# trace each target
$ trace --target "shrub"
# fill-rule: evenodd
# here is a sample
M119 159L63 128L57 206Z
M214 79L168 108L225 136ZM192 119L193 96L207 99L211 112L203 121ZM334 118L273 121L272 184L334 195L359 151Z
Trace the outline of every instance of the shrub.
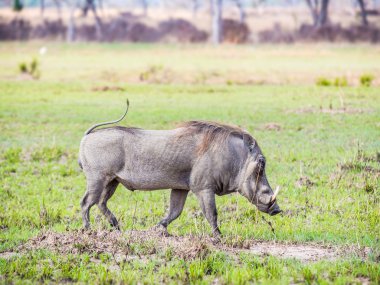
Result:
M23 74L27 74L31 76L34 79L39 79L41 74L40 71L39 67L39 63L37 59L35 57L29 64L25 62L23 62L19 63L19 72Z
M33 161L45 161L47 162L58 161L65 153L63 149L59 147L44 147L41 149L39 149L32 153L31 157Z
M318 78L316 81L316 85L319 86L331 86L332 84L332 82L326 78L322 77Z
M334 82L334 86L339 87L344 87L348 86L348 82L346 77L338 77L336 78L335 78Z
M372 84L373 78L374 80L374 76L370 74L363 74L362 76L361 74L360 81L360 85L363 87L370 87Z

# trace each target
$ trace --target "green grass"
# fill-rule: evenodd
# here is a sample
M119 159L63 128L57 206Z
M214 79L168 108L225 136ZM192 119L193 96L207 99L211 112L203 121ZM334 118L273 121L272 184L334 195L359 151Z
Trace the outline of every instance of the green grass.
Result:
M260 47L256 48L226 46L215 50L211 47L134 45L115 44L99 45L68 45L48 44L48 56L41 58L41 80L26 80L18 75L18 63L33 58L41 45L37 43L25 44L7 43L0 47L0 185L0 251L8 251L44 230L69 231L81 228L80 200L85 190L85 179L77 164L77 154L80 140L85 130L95 123L117 118L123 113L126 97L131 101L130 113L122 124L153 129L172 128L182 121L194 119L212 120L239 125L248 130L258 141L267 159L267 175L272 186L282 185L278 201L285 214L266 218L272 222L274 233L252 204L239 195L231 195L217 198L220 225L226 241L255 239L303 243L309 242L371 249L369 256L364 262L355 257L304 264L298 261L244 254L237 256L215 251L195 260L184 260L167 253L158 258L123 263L118 270L109 270L113 260L107 255L100 263L93 262L93 256L86 254L67 256L47 251L33 251L10 260L0 259L0 279L17 283L44 281L62 282L71 281L107 283L119 282L132 283L209 283L217 279L221 283L238 283L257 282L273 284L285 284L292 282L345 284L367 279L375 284L380 282L379 256L380 252L380 195L379 188L380 116L379 87L322 87L314 86L315 79L327 76L340 77L350 73L358 82L361 74L379 75L379 55L377 47L305 46ZM148 229L159 221L168 206L169 191L130 192L120 186L109 204L124 229ZM168 228L175 235L210 234L210 228L201 214L195 197L190 195L180 218ZM170 83L160 81L164 75L158 74L158 83L139 82L139 75L158 63L170 73ZM104 218L94 219L100 212L94 207L91 213L94 227L108 227ZM120 86L124 91L98 92L92 88L101 86ZM297 180L306 175L314 185L295 187ZM236 84L234 74L244 74L244 85ZM267 130L266 123L278 123L280 131ZM264 80L264 85L248 84L250 78ZM347 113L320 112L324 110L338 110L346 107ZM131 217L137 209L134 223Z

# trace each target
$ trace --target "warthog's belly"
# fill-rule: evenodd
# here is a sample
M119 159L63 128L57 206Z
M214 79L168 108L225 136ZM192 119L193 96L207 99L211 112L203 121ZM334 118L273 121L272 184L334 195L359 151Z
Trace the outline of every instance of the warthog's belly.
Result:
M172 189L182 189L189 190L189 174L184 173L181 175L168 175L168 173L147 173L144 175L139 175L133 176L133 173L129 173L121 174L121 173L117 175L117 180L122 184L129 190L147 190Z

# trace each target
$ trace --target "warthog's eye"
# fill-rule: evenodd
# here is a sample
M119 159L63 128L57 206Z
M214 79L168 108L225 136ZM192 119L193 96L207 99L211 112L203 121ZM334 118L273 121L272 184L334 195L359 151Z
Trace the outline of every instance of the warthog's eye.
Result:
M264 171L266 162L264 156L260 155L259 154L258 161L258 165L257 170L260 175L263 171Z

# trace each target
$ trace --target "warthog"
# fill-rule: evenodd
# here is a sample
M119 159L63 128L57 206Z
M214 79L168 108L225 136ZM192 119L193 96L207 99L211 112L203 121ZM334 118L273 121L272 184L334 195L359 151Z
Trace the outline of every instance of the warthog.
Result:
M258 145L251 135L238 127L203 121L190 121L173 130L146 130L137 128L117 126L93 130L100 126L116 123L122 120L128 111L128 106L125 113L118 121L98 124L90 128L85 134L80 144L79 163L85 174L87 181L87 190L81 202L83 222L85 227L89 228L89 212L91 207L96 204L112 226L119 228L117 219L107 207L107 202L112 196L120 183L130 190L146 190L171 189L170 204L168 215L158 223L165 228L181 214L189 191L193 192L199 201L202 211L212 228L214 235L219 236L220 232L217 222L217 213L215 201L215 195L222 195L238 192L258 207L259 210L274 216L281 211L275 200L279 189L274 194L267 180L265 172L265 159Z

